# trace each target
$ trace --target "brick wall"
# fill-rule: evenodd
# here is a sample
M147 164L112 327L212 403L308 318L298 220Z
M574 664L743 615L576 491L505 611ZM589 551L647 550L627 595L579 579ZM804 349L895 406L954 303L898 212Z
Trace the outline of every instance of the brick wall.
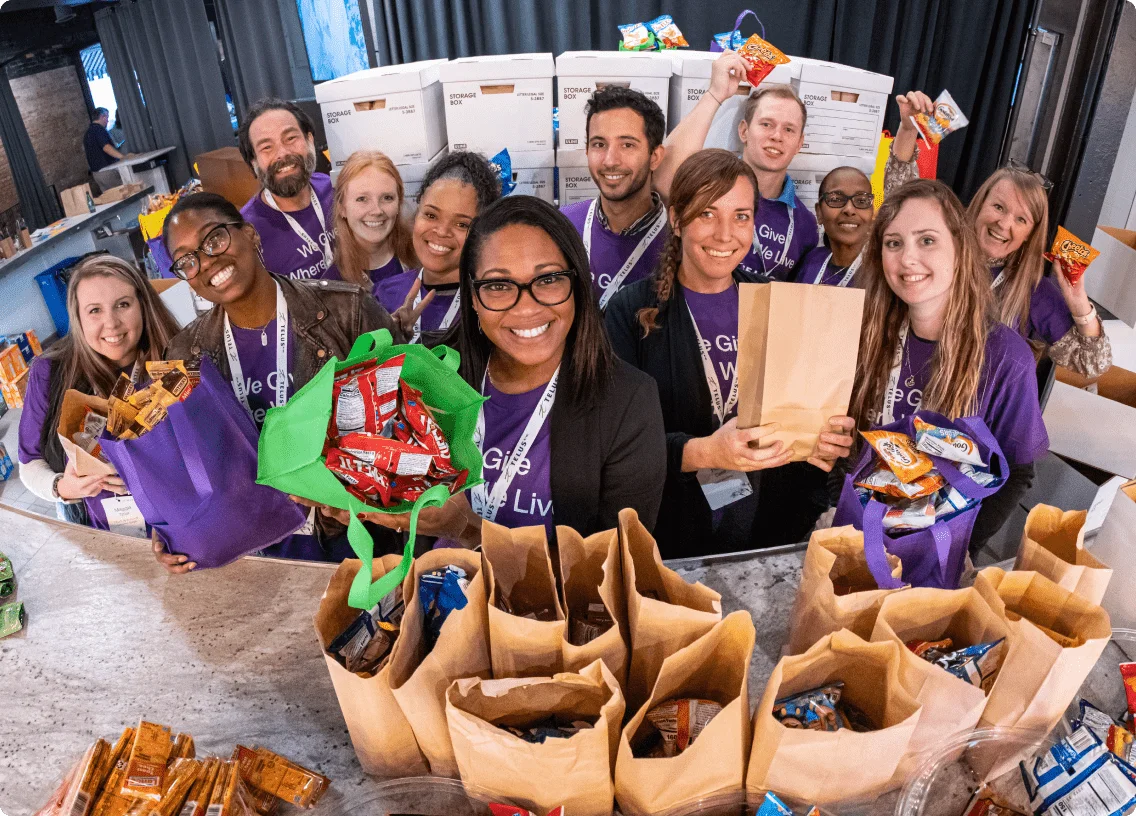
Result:
M83 90L78 73L73 65L68 64L48 70L12 78L11 87L47 184L55 186L57 192L85 181L89 173L83 148L83 136L89 124L89 116Z
M0 213L14 206L18 203L18 199L14 183L8 163L7 157L2 143L0 143Z

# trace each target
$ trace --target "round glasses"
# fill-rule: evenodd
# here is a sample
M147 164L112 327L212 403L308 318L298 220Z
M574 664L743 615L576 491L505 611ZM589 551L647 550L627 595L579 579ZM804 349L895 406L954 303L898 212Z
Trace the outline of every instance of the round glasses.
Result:
M229 228L240 225L233 223L218 225L208 232L197 249L183 255L173 262L171 268L175 275L185 281L196 275L200 268L200 253L213 257L220 255L228 249L231 243L231 234Z
M874 194L869 192L857 193L851 196L845 194L837 191L827 193L819 198L828 206L834 209L840 209L844 207L850 199L856 209L868 209L874 207Z
M483 307L491 311L506 311L512 308L519 302L522 292L527 291L538 304L546 306L555 306L565 302L572 296L574 273L570 270L547 273L537 276L526 284L522 284L507 278L492 278L472 281L472 285L476 296Z

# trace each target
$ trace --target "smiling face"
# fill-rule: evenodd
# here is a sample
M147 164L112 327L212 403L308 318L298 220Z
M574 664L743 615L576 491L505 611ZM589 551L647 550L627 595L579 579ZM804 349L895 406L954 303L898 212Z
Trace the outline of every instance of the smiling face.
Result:
M593 114L588 123L588 140L587 155L589 170L603 197L611 201L622 201L635 195L648 184L651 174L663 158L663 150L657 147L653 152L649 146L643 116L629 108L617 108Z
M910 307L917 307L933 312L947 304L955 275L957 250L939 203L933 199L913 198L904 203L890 224L885 228L882 238L882 265L886 281L894 293Z
M288 197L296 196L306 187L316 166L316 156L313 136L304 134L296 117L287 110L272 109L263 113L254 120L249 127L248 133L255 155L254 172L260 182L275 196Z
M178 212L166 225L169 253L175 261L187 253L198 250L198 271L187 279L191 288L202 297L212 303L224 305L240 299L252 290L256 277L262 270L258 259L256 232L251 225L227 226L230 238L229 246L217 256L210 256L198 249L209 234L226 222L219 213L203 209Z
M1001 259L1009 256L1019 249L1029 236L1035 225L1030 209L1012 181L1003 178L990 189L975 219L975 228L980 250L986 259Z
M351 179L344 192L344 216L348 227L359 242L369 248L377 248L389 238L397 221L401 206L396 179L375 167L368 167Z
M456 274L461 254L470 225L478 210L476 188L457 179L443 178L425 190L414 220L412 236L414 250L424 270L438 275L447 274Z
M110 275L93 275L80 281L76 290L76 295L83 339L91 349L110 361L117 367L124 368L135 361L143 330L143 316L137 293L132 285L126 281Z
M575 319L575 296L555 306L546 306L535 301L529 292L523 292L515 306L505 311L488 311L476 297L473 304L483 332L497 350L521 365L532 367L546 366L559 361L563 354L567 338ZM476 280L509 279L521 284L528 283L538 276L569 269L565 257L551 237L540 228L523 224L512 224L497 231L483 242L475 274Z
M733 273L752 245L755 190L747 178L739 176L730 191L710 204L689 223L680 227L676 224L677 218L672 209L672 228L682 239L682 274L695 283L719 282L731 279Z
M866 240L874 217L874 206L863 209L856 208L850 197L859 194L872 194L871 181L862 173L852 169L838 169L826 176L821 199L816 206L817 220L823 225L824 233L832 244L851 247L861 247ZM840 193L850 198L842 207L831 207L822 197L830 193Z
M804 124L800 104L794 100L775 96L764 96L759 101L749 122L739 122L739 136L743 144L742 158L756 170L768 172L778 172L786 170L802 145Z

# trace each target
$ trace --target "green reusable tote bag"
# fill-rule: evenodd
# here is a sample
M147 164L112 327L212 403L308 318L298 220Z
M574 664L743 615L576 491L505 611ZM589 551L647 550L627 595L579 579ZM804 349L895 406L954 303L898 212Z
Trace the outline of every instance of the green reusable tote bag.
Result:
M443 345L430 350L420 345L394 345L390 332L385 329L365 334L356 340L347 359L341 363L334 357L282 407L269 408L259 438L257 483L325 505L349 511L348 539L353 551L364 564L372 563L375 542L357 516L361 512L375 511L393 514L411 513L409 536L399 567L371 585L369 570L360 570L351 586L348 602L353 608L370 609L406 577L412 561L418 514L424 507L441 506L451 496L447 485L437 485L424 492L415 503L404 501L390 508L371 507L350 494L336 476L326 468L323 450L332 413L332 387L335 374L353 365L373 360L380 364L401 354L406 354L400 377L420 392L449 443L453 467L469 471L463 490L481 483L482 456L472 438L483 397L456 374L461 359L456 351Z

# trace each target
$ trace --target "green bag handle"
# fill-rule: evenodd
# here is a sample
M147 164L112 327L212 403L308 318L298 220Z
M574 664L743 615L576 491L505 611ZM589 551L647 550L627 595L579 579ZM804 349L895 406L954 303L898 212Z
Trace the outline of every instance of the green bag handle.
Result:
M408 538L401 560L397 568L386 574L373 584L370 581L371 570L361 568L352 583L349 593L348 605L354 608L369 610L404 580L410 569L413 558L419 512L426 507L441 507L451 496L448 485L438 484L426 490L416 501L411 511ZM370 564L374 556L374 542L353 507L348 527L348 539L353 549L364 565ZM373 334L386 334L389 343L390 333L383 330ZM353 499L351 503L366 507Z
M372 332L366 333L357 338L351 349L348 359L354 359L371 356L394 345L392 336L389 330L381 329ZM453 349L444 345L440 345L430 350L451 371L456 372L460 365L460 355Z

